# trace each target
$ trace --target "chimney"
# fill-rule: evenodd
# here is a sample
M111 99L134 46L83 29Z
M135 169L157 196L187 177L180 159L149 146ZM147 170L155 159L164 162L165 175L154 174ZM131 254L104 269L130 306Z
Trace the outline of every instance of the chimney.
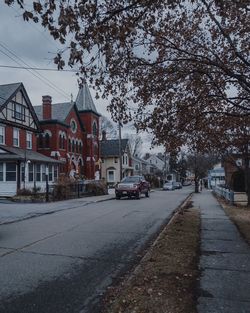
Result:
M43 119L47 120L52 118L52 105L51 107L52 100L51 96L47 95L43 96L42 97L42 105L43 115Z
M103 141L107 140L106 135L106 131L104 129L102 132L102 141Z

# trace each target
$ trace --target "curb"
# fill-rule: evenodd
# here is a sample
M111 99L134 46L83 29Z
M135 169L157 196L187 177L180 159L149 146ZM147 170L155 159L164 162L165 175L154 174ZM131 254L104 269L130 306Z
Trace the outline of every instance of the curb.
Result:
M160 231L160 232L157 237L149 247L147 250L147 251L144 256L140 259L139 263L129 275L128 280L127 279L128 283L137 273L140 269L141 267L141 263L145 262L150 256L151 250L158 242L161 239L162 235L162 234L166 229L173 221L174 219L193 196L193 192L187 196L177 208L173 211L172 215L167 223Z

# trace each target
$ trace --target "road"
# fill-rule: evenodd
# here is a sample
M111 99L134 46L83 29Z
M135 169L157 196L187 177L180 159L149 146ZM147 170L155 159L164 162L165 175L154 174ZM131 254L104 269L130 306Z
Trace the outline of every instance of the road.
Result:
M169 218L173 210L187 197L191 190L188 186L181 190L169 191L156 191L151 193L150 198L132 199L113 200L68 208L64 201L64 210L59 211L55 210L49 214L46 214L0 226L0 313L63 313L68 312L73 313L100 312L100 299L106 288L117 278L131 267L138 259L138 255L146 244Z

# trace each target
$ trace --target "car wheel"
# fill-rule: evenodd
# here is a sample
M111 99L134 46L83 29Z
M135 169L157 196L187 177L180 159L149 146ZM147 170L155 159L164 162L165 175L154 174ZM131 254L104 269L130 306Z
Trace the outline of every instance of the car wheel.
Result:
M149 197L150 195L148 190L145 194L146 197Z
M139 190L136 194L136 199L138 199L139 201L140 197L140 193Z

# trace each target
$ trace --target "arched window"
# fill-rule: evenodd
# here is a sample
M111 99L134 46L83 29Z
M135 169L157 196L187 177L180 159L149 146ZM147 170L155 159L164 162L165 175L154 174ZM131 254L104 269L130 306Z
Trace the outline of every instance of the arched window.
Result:
M95 120L93 123L93 135L97 136L97 125Z
M50 136L47 132L45 135L45 148L49 148L50 146Z
M68 151L71 152L71 139L69 137L68 142Z
M83 143L79 142L79 153L80 153L84 152L82 150L82 144Z
M39 134L38 140L38 144L39 148L43 148L43 142L44 144L43 135L41 134Z
M75 143L73 139L72 141L72 151L74 154L75 150Z

